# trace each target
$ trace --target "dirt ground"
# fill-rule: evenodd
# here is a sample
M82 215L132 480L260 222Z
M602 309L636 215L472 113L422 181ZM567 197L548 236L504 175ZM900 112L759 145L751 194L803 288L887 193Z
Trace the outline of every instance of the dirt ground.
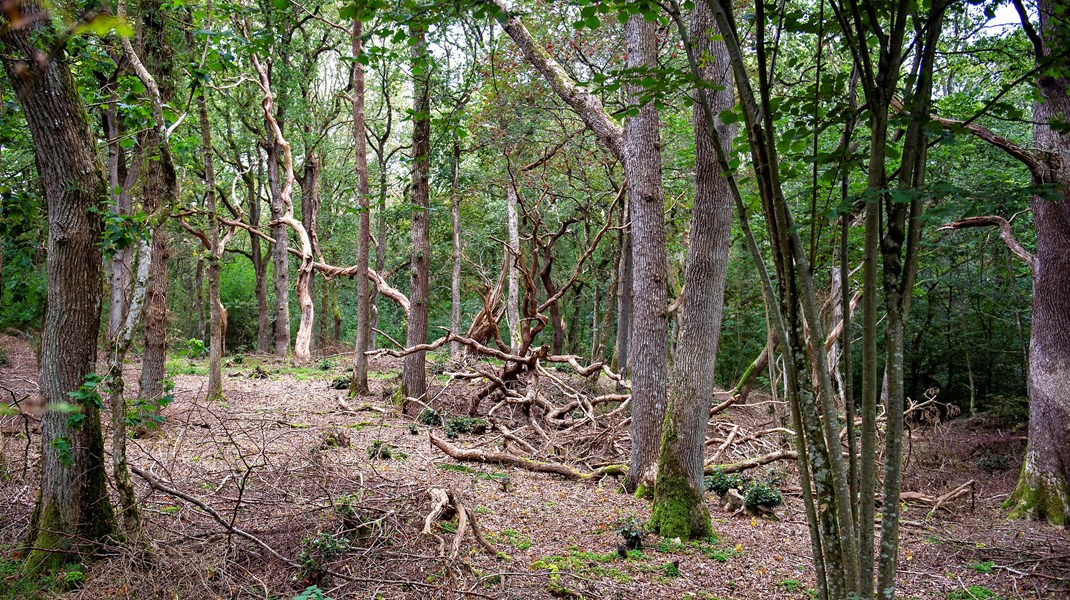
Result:
M145 520L145 550L109 549L62 598L126 598L294 598L314 582L328 598L813 598L814 577L804 512L792 461L781 461L752 473L781 479L785 503L771 520L723 511L712 493L708 494L716 538L693 544L645 535L641 551L618 557L619 528L649 518L650 502L620 492L620 481L612 477L580 482L491 464L458 463L429 443L429 432L444 438L443 430L399 414L389 401L401 366L398 359L375 359L371 395L338 404L346 392L330 388L333 380L346 375L349 358L338 355L316 358L307 369L260 356L227 357L223 401L205 402L204 359L173 358L174 398L159 432L129 441L130 462L161 485L188 498L151 488L142 477L134 477ZM1006 520L999 507L1013 487L1024 449L1024 431L1005 431L977 419L955 419L946 424L917 427L911 432L905 490L937 497L973 479L973 490L928 515L929 507L909 506L904 516L898 595L904 598L1070 598L1070 532L1047 525ZM35 498L39 403L32 346L22 337L0 336L9 360L0 370L4 403L18 401L22 413L0 417L4 455L11 478L0 484L0 551L9 562L25 534ZM549 434L538 446L541 457L589 470L596 445L603 459L626 462L626 426ZM458 519L437 521L433 528L446 544L442 558L438 539L420 532L432 507L431 488L449 489L468 506L496 556L479 547L469 532L449 559ZM709 434L716 438L738 427L737 436L771 427L770 401L760 396L714 417ZM432 405L445 414L456 414L479 384L454 381L439 373L431 386ZM514 452L521 447L493 431L482 434L462 433L451 444ZM722 463L762 453L759 443L726 447ZM126 379L136 387L138 363L130 363ZM389 444L390 458L370 452ZM205 506L231 527L230 531L207 513Z

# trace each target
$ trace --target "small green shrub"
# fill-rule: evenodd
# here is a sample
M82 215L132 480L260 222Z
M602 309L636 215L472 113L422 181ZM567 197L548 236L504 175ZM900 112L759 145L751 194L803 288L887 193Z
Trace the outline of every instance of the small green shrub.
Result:
M315 585L311 585L292 599L295 600L332 600L331 598L327 597L319 587Z
M730 489L742 489L748 481L746 477L737 473L726 473L719 469L715 469L709 476L706 476L704 480L707 491L712 491L723 496Z
M487 422L483 419L479 418L459 417L453 417L447 423L445 429L448 438L456 438L463 433L472 433L476 435L481 435L487 431Z
M351 378L348 376L339 376L332 379L329 385L329 389L340 390L346 390L350 388Z
M297 577L299 582L314 585L320 583L328 573L328 565L348 550L350 543L346 537L325 532L321 532L313 537L302 539L302 549L298 555L298 561L301 565Z
M991 561L984 561L982 562L969 564L968 567L977 573L982 574L986 574L991 573L995 566L995 563Z
M679 577L680 573L678 561L669 562L664 565L661 570L662 574L667 577L673 577L671 578Z
M744 504L747 508L753 511L761 507L770 509L780 505L783 503L782 495L779 491L762 482L753 482L746 487Z
M9 356L8 351L4 345L0 345L0 367L6 366L9 362Z
M418 422L424 425L434 427L443 425L443 420L440 414L435 410L428 408L424 408L423 410L417 418Z
M329 358L325 358L317 363L317 368L323 371L327 371L333 369L333 361Z
M643 531L639 524L634 519L628 518L617 532L622 538L625 545L629 550L642 548Z

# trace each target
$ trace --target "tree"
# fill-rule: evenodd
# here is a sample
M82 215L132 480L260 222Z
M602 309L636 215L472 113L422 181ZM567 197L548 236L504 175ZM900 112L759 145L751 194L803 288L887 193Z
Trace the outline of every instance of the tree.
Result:
M364 109L365 93L365 79L364 66L361 62L362 54L362 16L358 15L354 17L351 41L353 63L351 72L353 124L353 133L358 184L359 222L357 264L358 270L367 271L369 264L370 236L370 206ZM368 361L365 353L369 348L369 340L371 332L371 298L366 277L357 277L357 331L355 347L353 374L349 392L353 395L368 393Z
M676 349L667 395L667 406L661 444L651 523L663 537L700 537L709 533L710 522L704 499L703 461L709 409L713 396L714 370L723 313L725 283L733 213L731 193L726 180L721 174L716 150L711 145L720 137L723 153L728 152L727 143L735 134L733 126L714 120L715 116L731 108L734 102L727 50L723 41L714 41L715 29L709 6L701 2L695 5L688 37L678 7L673 7L673 16L681 30L690 64L702 77L696 83L698 100L693 109L696 160L695 171L695 196L680 318L680 340ZM711 136L708 127L718 127L718 136Z
M413 83L412 184L412 235L410 300L411 306L408 322L407 345L411 347L426 342L428 323L430 241L428 220L430 160L430 74L432 65L426 42L427 24L414 20L409 26ZM426 373L426 352L420 351L406 356L404 363L402 396L423 400L427 390Z
M39 380L47 411L42 421L42 463L40 491L28 539L31 550L24 567L27 572L50 570L62 564L70 552L105 541L116 533L115 515L107 493L98 396L94 371L101 314L101 208L107 192L106 182L83 105L62 44L45 54L36 43L52 48L57 36L51 16L31 2L15 2L5 7L7 25L0 32L0 46L4 50L3 67L23 109L35 146L36 159L48 208L48 300L41 339ZM72 404L75 410L62 410Z
M645 88L637 82L627 84L629 103L638 107L638 114L626 119L623 144L624 168L629 196L633 270L631 345L629 361L633 375L632 402L632 448L626 487L641 492L640 486L649 490L655 483L667 384L668 327L667 323L666 240L661 182L661 158L658 111L652 99L644 98ZM649 72L657 68L656 25L643 14L631 14L625 26L625 37L628 51L627 68L640 73Z

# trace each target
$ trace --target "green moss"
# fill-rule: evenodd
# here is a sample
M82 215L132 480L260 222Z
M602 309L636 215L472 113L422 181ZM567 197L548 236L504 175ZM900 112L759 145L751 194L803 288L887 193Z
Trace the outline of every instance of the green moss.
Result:
M662 443L662 448L654 494L654 503L650 526L661 536L667 538L696 539L709 535L712 530L710 518L702 494L691 487L687 474L672 450L675 445L676 435L670 420L666 419Z
M35 524L34 528L36 532L32 545L33 550L29 553L23 566L23 574L27 576L54 572L66 562L66 556L68 552L74 550L70 537L60 535L56 532L68 529L68 524L63 523L58 509L55 503L49 501L39 513L39 519Z
M1022 469L1019 481L1014 491L1002 506L1006 509L1010 509L1009 518L1014 519L1045 520L1055 525L1065 526L1067 510L1066 499L1070 497L1070 487L1064 482L1060 482L1054 474L1031 473L1029 467L1029 456Z

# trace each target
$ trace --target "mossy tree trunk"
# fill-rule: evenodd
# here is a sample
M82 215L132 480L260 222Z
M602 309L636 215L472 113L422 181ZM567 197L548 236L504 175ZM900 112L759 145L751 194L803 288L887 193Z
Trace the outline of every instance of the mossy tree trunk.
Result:
M107 191L103 169L97 157L87 115L62 47L45 61L35 59L42 51L35 42L44 44L47 49L55 38L51 18L39 7L26 1L5 8L10 24L12 11L22 16L21 25L0 30L3 68L21 106L34 141L36 162L48 208L47 271L47 303L41 337L39 383L47 408L41 424L42 445L41 486L30 534L31 550L24 569L35 572L56 568L86 544L101 542L116 533L115 515L107 493L99 397L95 391L72 397L67 393L79 390L95 370L98 334L101 321L101 212ZM60 410L60 406L74 404L78 412Z
M722 319L726 269L733 216L731 191L721 172L706 110L713 116L732 107L734 100L727 50L723 42L712 40L716 31L708 4L698 3L692 15L691 33L692 57L706 57L696 66L702 77L721 91L698 90L700 97L694 108L694 131L696 143L695 197L680 319L681 338L674 358L673 373L669 384L668 399L654 497L652 524L664 537L698 538L710 532L710 519L704 500L703 461L709 407L712 400L715 361ZM721 143L734 138L734 128L717 121Z
M1038 81L1040 99L1035 106L1034 133L1037 160L1033 170L1034 185L1054 186L1057 199L1034 196L1032 205L1037 237L1037 247L1033 269L1033 320L1029 359L1029 381L1030 413L1027 452L1018 485L1006 503L1012 517L1046 520L1070 528L1070 250L1070 133L1052 127L1052 123L1070 121L1070 81L1063 71L1054 76L1046 73ZM1047 0L1039 3L1040 35L1035 39L1038 64L1064 44L1070 29L1068 12L1055 13L1055 2Z

